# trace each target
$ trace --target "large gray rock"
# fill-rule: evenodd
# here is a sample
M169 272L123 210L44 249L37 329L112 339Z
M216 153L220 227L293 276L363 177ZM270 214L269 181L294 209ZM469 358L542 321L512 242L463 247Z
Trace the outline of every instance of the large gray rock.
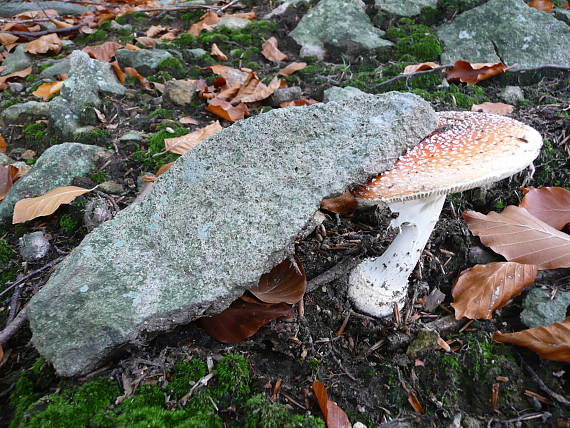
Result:
M366 49L371 49L393 45L389 41L382 39L383 31L373 26L365 11L364 4L359 0L320 0L318 4L308 11L290 35L298 44L302 46L301 55L306 55L309 51L317 56L323 56L325 44L329 44L333 46L340 46L348 42L355 43ZM321 51L321 55L317 53Z
M122 68L126 66L135 68L141 75L146 76L153 73L158 67L160 63L166 59L173 57L168 51L160 49L144 49L136 50L120 49L116 51L116 57Z
M40 77L45 78L55 78L62 74L69 74L70 68L70 58L65 58L45 69L40 73Z
M334 86L325 90L323 96L323 102L338 101L336 102L346 100L366 93L357 88L349 86L345 87L340 87Z
M95 8L90 8L68 2L58 1L36 1L32 2L9 2L0 4L0 17L10 17L23 12L32 10L37 11L41 11L47 9L53 9L57 11L62 15L80 15L89 11L93 11Z
M47 117L49 114L49 103L36 101L29 101L24 103L16 104L7 108L2 112L0 114L0 125L5 126L9 124L17 123L29 117L35 118L42 117Z
M530 328L544 326L563 321L566 317L567 309L570 304L570 292L558 291L553 299L551 297L552 291L538 288L534 288L528 293L523 302L523 310L520 316L523 323Z
M377 9L385 11L398 16L412 16L419 15L422 9L427 7L436 8L437 6L438 0L376 0L375 5Z
M4 60L2 65L6 67L2 73L0 73L2 75L6 75L18 71L25 69L33 64L32 56L24 52L25 46L26 45L22 44L15 48L13 53Z
M274 110L234 124L208 139L178 159L168 172L162 175L145 199L118 213L114 219L100 225L82 241L59 266L42 290L31 299L28 312L35 345L41 354L50 360L62 376L89 372L119 347L129 343L138 343L144 334L163 331L201 316L220 312L274 266L293 252L296 239L310 233L313 216L323 198L341 193L352 183L362 181L372 173L384 170L407 148L414 145L433 130L437 122L436 115L425 101L411 94L390 93L380 96L366 95L343 102Z
M100 147L74 143L65 143L49 147L39 158L28 173L17 181L0 204L0 222L10 218L15 204L19 199L39 196L54 188L71 184L73 178L83 176L94 170L97 159L105 151Z
M445 47L441 59L442 63L451 63L457 60L464 60L474 62L503 62L508 65L516 65L514 69L537 66L545 64L570 65L570 27L550 15L527 6L523 0L491 0L485 4L460 14L452 22L439 27L437 33Z

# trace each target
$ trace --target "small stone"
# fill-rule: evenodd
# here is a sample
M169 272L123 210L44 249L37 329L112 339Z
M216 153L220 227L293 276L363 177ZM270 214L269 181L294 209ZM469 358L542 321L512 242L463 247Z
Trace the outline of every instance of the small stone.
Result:
M119 138L119 142L143 142L147 140L147 136L145 133L134 131L130 131L123 135Z
M441 338L438 332L433 330L429 330L425 329L418 332L415 338L411 342L408 346L406 354L409 358L413 360L423 353L433 350L437 348L437 341Z
M428 312L433 312L445 299L445 294L435 287L434 289L426 298L423 307L424 310Z
M10 17L28 11L43 11L47 9L56 10L61 15L80 15L87 12L96 10L92 7L87 7L65 1L36 1L28 3L21 2L8 2L0 4L0 16L5 17Z
M318 45L313 45L307 44L309 45L303 45L301 48L300 53L300 57L305 58L311 57L315 57L319 60L323 60L324 59L326 54L326 50L322 47Z
M282 103L299 99L302 95L302 88L293 86L295 87L283 88L278 89L271 95L270 102L272 106L277 107Z
M423 8L429 7L433 8L437 8L438 0L376 0L375 5L377 9L385 11L398 16L415 16L420 14Z
M25 87L22 83L16 82L8 82L8 87L9 91L13 93L17 93L22 92L25 88Z
M507 86L500 92L500 96L507 104L515 105L524 100L524 93L521 87L517 86Z
M27 160L31 160L35 158L36 156L36 152L32 150L28 149L27 149L20 155L20 159Z
M2 64L5 68L0 74L1 75L6 75L18 71L22 70L32 65L33 65L33 57L25 52L25 44L19 44L14 50L7 58L5 58Z
M199 48L196 48L192 49L187 49L183 52L188 55L192 58L196 59L200 59L205 56L208 52L206 50Z
M9 165L15 162L14 161L13 159L12 159L3 152L0 151L0 165L5 166Z
M123 30L124 31L128 31L130 32L134 29L133 28L131 24L126 24L122 25L117 22L114 20L112 20L110 25L112 30L119 31Z
M107 193L114 194L121 194L125 192L123 185L119 183L112 181L106 181L102 183L101 183L98 188L102 191Z
M0 115L0 123L4 126L17 123L30 117L34 119L41 117L46 117L49 113L49 103L33 101L29 101L24 103L16 104L5 109Z
M486 248L479 246L471 246L468 251L468 258L469 262L473 265L490 263L500 261L501 257Z
M30 262L42 259L48 252L50 248L49 242L41 231L29 233L21 237L19 241L19 249L21 257L26 261Z
M101 198L96 198L89 201L86 206L83 219L85 227L90 231L106 221L110 220L113 216L106 201Z
M357 88L348 86L346 87L339 87L333 86L333 87L326 89L323 96L323 102L338 101L346 100L353 97L364 94L365 93Z
M356 423L352 425L352 428L367 428L367 426L361 422L357 421Z
M170 80L165 83L165 88L164 95L171 101L175 104L183 106L191 103L194 98L197 88L195 83L185 80Z
M217 28L227 28L231 30L239 30L247 27L250 23L249 19L234 17L222 17L219 21Z
M523 323L530 328L544 326L563 321L566 317L567 309L570 304L570 292L566 291L558 291L551 300L551 291L534 287L525 297L523 303L523 310L520 316Z
M158 67L160 63L166 59L171 58L172 54L165 50L159 49L144 49L136 50L120 49L116 51L116 57L122 68L126 66L135 68L141 75L146 76L152 74Z

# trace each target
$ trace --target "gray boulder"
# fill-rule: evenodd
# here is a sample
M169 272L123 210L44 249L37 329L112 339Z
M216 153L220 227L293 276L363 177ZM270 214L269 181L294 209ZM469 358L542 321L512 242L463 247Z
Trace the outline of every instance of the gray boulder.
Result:
M74 143L65 143L49 147L38 159L29 172L15 183L6 196L0 204L0 222L11 217L15 203L20 199L39 196L54 188L71 184L73 178L86 175L94 169L96 161L105 150L100 147Z
M338 87L334 86L325 90L323 96L323 102L337 101L341 101L346 100L366 93L357 88L348 86L346 87Z
M322 198L340 194L352 183L364 181L371 173L383 171L403 152L435 129L437 118L430 105L415 95L391 92L380 96L365 95L343 102L275 110L236 123L208 139L178 159L168 172L161 176L147 196L99 226L82 241L59 266L42 290L31 299L28 312L35 347L52 362L60 374L68 376L85 373L95 368L118 348L130 343L138 343L148 334L164 331L202 316L220 312L275 265L294 252L295 240L311 232L312 220Z
M54 78L62 74L68 74L70 70L70 58L65 58L55 63L49 67L44 69L40 74L40 77L45 78Z
M17 123L21 120L29 116L33 118L43 117L47 117L49 113L49 103L34 101L29 101L25 103L16 104L5 109L0 115L0 125L5 126L9 124Z
M514 70L521 68L537 66L545 64L570 65L570 27L552 16L528 6L521 0L491 0L485 4L460 14L452 22L439 27L437 33L445 47L441 59L442 63L451 63L459 59L474 62L503 62L508 65L515 66Z
M564 321L566 317L567 309L570 304L570 292L558 291L553 299L551 299L551 291L538 288L534 288L528 293L523 302L523 310L520 316L523 323L530 328L545 326L558 322Z
M420 14L422 9L427 7L436 8L437 6L438 0L376 0L375 5L378 10L382 10L398 16L415 16Z
M301 56L307 56L307 52L319 57L324 57L324 50L325 44L339 47L346 43L354 43L365 49L371 49L393 45L389 41L382 39L383 31L374 27L366 13L364 4L359 0L320 0L318 4L308 11L290 35L302 47Z
M2 73L0 73L2 75L6 75L18 71L25 69L33 64L32 56L24 52L25 46L26 45L22 44L17 46L14 50L14 52L10 55L3 61L3 65L6 67Z
M115 55L121 67L134 67L141 75L146 76L152 74L158 67L160 63L166 59L171 58L172 54L165 50L159 49L142 49L138 50L118 49Z
M89 11L93 11L95 8L90 8L68 2L58 1L36 1L32 2L9 2L0 4L0 17L10 17L23 12L32 10L35 11L41 11L47 9L53 9L57 11L62 15L80 15Z

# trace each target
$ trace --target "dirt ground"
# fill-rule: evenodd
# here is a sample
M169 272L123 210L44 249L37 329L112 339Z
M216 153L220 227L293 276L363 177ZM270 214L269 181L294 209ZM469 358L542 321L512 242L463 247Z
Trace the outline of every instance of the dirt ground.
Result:
M316 378L325 384L332 399L346 411L352 423L359 421L371 428L392 421L393 427L569 426L570 411L547 391L570 396L569 365L542 360L526 349L494 342L490 337L494 331L512 332L526 328L519 319L524 292L488 321L454 320L451 304L451 284L461 271L478 263L503 259L472 237L460 213L469 208L486 214L522 200L521 185L570 187L569 155L570 151L570 75L545 71L524 75L506 74L479 84L477 90L457 84L457 94L433 85L421 88L437 110L467 110L477 100L499 101L498 94L506 84L522 84L526 97L511 116L537 129L546 141L531 178L526 170L487 189L478 189L448 196L440 219L410 281L409 301L399 319L375 319L354 311L346 297L347 275L358 259L381 254L393 237L381 212L370 211L347 217L324 211L324 225L298 244L297 253L304 265L310 288L291 319L273 321L251 338L237 345L219 344L193 323L127 350L92 376L71 381L76 385L99 376L162 385L168 382L168 374L176 362L195 358L219 360L221 356L231 352L246 356L253 378L252 388L286 406L292 413L321 415L309 389ZM205 126L212 118L201 103L183 108L159 102L159 94L150 92L131 82L126 98L106 98L102 112L108 118L117 114L117 128L103 132L97 144L114 149L114 155L100 166L99 173L125 187L123 195L109 195L122 210L138 195L137 180L143 173L154 172L150 160L171 161L175 156L150 157L150 147L117 143L117 138L129 130L160 132L162 124L181 127L170 118L152 114L158 107L175 111L175 117L191 116ZM381 93L385 88L375 89L374 72L378 78L401 59L373 59L357 54L329 57L325 63L311 62L311 72L295 74L288 84L301 86L306 97L322 101L322 90L334 85L354 85L373 93ZM53 252L41 262L24 264L15 254L9 267L17 273L29 272L72 250L88 232L81 224L82 205L73 204L21 227L3 226L0 236L15 250L21 234L40 229L51 236ZM0 426L8 426L14 411L9 399L20 372L32 366L38 355L29 341L32 333L25 327L7 345L0 369ZM287 36L307 7L290 8L269 33L277 37L290 62L298 59L298 48ZM38 155L54 141L26 130L26 123L3 132L11 149L33 149ZM542 271L533 287L570 292L570 270ZM49 270L27 281L16 303L22 307L47 279ZM424 351L411 352L423 342L426 328L434 329L452 346L447 353L428 340ZM450 18L456 11L482 2L465 1L441 9L438 23ZM226 426L242 426L239 412L228 408L220 410ZM256 57L259 75L268 76L278 68ZM2 294L0 320L4 324L13 293ZM165 17L131 21L142 28L164 21ZM442 301L429 309L430 295L438 290L445 295ZM415 396L426 412L420 415L410 403L410 396ZM396 18L375 17L386 29L395 24ZM168 18L168 25L183 25L182 13ZM261 17L272 5L258 1L257 17ZM86 187L97 183L99 178L93 176L76 182ZM58 379L45 391L57 393ZM253 115L265 108L262 102L251 110ZM493 390L498 390L498 402L492 406ZM320 276L325 272L334 273L333 279ZM245 10L249 10L256 2L246 2ZM65 225L76 220L75 227ZM419 89L403 86L401 90Z

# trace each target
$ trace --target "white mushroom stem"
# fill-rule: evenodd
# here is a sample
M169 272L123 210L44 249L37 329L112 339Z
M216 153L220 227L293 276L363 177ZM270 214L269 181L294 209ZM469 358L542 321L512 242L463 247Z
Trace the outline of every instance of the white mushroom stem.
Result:
M357 309L363 312L376 317L383 317L392 315L396 303L401 310L406 300L408 286L408 278L419 261L422 252L437 222L445 200L445 195L436 195L425 198L387 203L390 210L395 213L399 213L398 217L391 222L391 226L399 229L399 233L390 245L380 257L366 259L350 273L348 295Z

